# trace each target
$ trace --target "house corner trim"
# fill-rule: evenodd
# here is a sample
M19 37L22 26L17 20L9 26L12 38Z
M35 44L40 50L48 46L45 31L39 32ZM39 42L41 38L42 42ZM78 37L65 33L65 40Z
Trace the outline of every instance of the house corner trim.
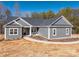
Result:
M48 39L50 39L50 27L48 27Z

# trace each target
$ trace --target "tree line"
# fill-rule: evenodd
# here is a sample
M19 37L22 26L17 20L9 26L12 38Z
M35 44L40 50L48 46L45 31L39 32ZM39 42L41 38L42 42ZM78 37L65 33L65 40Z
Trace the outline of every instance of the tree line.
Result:
M72 23L74 27L73 28L73 33L75 33L79 34L79 9L73 9L68 7L66 8L61 9L58 13L55 13L51 10L46 11L48 12L42 12L38 13L34 12L31 13L31 18L35 18L48 19L52 18L63 15L64 16L68 19L66 20L68 20ZM8 9L6 9L5 14L8 16L12 16L12 14L10 10ZM29 17L28 13L26 16L27 17ZM0 11L0 13L1 13L1 12Z
M36 13L32 13L32 18L36 18L49 19L54 17L61 16L62 15L66 17L67 19L68 20L72 23L74 27L73 28L73 33L75 33L79 34L79 9L74 9L67 7L68 8L61 9L57 14L50 10L49 10L46 12Z

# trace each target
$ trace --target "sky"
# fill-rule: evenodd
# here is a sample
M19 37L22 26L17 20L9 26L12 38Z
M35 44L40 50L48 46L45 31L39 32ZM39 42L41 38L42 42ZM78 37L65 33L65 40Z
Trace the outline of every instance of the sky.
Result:
M29 13L34 12L48 12L46 11L51 10L55 13L56 13L60 10L67 7L70 7L74 9L78 9L79 7L79 1L17 1L18 5L19 5L19 11L24 13L27 12ZM10 9L13 15L15 11L14 4L17 2L14 1L4 1L0 3L6 8Z

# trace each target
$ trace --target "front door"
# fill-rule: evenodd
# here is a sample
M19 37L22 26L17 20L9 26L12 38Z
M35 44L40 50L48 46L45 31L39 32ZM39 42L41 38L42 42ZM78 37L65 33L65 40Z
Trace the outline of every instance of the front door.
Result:
M22 28L22 35L24 36L29 35L29 28Z

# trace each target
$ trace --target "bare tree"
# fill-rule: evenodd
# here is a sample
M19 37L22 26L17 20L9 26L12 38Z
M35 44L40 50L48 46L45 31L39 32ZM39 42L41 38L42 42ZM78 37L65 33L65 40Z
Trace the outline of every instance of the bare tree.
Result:
M15 10L15 14L16 16L20 16L19 7L19 5L17 1L14 6Z

